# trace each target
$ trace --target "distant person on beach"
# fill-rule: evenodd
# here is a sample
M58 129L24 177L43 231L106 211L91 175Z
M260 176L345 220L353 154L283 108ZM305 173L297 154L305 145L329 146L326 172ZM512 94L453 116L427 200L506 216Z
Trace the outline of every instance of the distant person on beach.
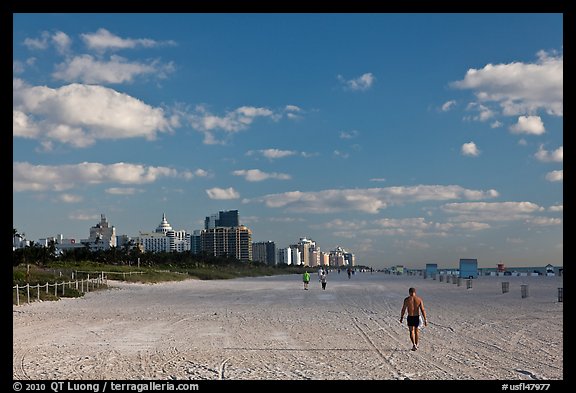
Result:
M424 326L427 326L427 318L422 299L416 295L416 289L412 287L409 290L409 296L404 299L403 306L401 312L400 323L403 322L404 315L406 310L408 311L407 322L410 334L410 339L413 345L412 351L416 351L418 347L419 337L420 312L422 313Z
M318 271L318 279L320 283L321 280L321 276L324 272L324 271L321 267Z
M320 277L320 281L322 286L323 291L324 290L326 289L327 279L327 274L323 271Z
M306 270L303 275L303 279L304 287L305 290L308 290L308 286L310 279L310 275Z
M349 267L347 270L348 277L350 280L351 276L351 270Z

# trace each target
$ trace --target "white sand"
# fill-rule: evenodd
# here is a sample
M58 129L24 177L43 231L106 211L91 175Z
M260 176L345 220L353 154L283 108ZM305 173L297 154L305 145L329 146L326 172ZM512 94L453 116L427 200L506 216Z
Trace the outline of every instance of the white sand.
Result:
M558 302L557 288L563 287L562 277L483 277L473 281L473 289L419 277L398 277L375 273L358 273L348 280L346 273L328 275L327 291L323 291L314 273L309 291L304 291L299 275L211 281L188 280L183 282L148 285L113 282L114 289L90 293L83 298L38 303L13 307L13 379L321 379L504 379L508 380L563 379L563 303ZM419 350L412 352L407 326L399 323L401 306L410 286L415 286L425 305L430 323L422 332ZM521 298L520 284L529 284L529 298ZM510 281L510 293L502 294L501 281Z

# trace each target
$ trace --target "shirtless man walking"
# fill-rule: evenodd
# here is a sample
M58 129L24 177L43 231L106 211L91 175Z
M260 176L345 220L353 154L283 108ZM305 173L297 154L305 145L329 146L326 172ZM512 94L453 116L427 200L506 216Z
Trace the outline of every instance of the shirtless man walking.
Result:
M419 338L418 331L420 310L422 314L424 322L424 326L427 326L427 318L422 299L416 295L416 289L412 287L409 290L409 296L404 299L403 306L401 312L400 322L403 322L404 315L406 310L408 311L407 322L409 329L411 342L413 343L412 351L416 351L418 346Z

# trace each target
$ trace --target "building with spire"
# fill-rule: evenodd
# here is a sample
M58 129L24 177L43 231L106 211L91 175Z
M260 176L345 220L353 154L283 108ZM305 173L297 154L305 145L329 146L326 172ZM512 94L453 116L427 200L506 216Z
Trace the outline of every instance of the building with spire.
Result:
M144 252L181 252L190 251L191 243L191 236L184 230L174 230L167 220L165 213L163 213L161 222L157 227L154 232L140 232L137 243L141 246Z

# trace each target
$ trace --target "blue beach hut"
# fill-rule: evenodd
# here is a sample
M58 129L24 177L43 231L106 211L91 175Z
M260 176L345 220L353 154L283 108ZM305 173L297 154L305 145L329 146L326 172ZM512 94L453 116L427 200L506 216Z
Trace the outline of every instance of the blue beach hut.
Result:
M478 276L478 270L477 259L460 259L460 272L459 277L464 278L477 278Z

